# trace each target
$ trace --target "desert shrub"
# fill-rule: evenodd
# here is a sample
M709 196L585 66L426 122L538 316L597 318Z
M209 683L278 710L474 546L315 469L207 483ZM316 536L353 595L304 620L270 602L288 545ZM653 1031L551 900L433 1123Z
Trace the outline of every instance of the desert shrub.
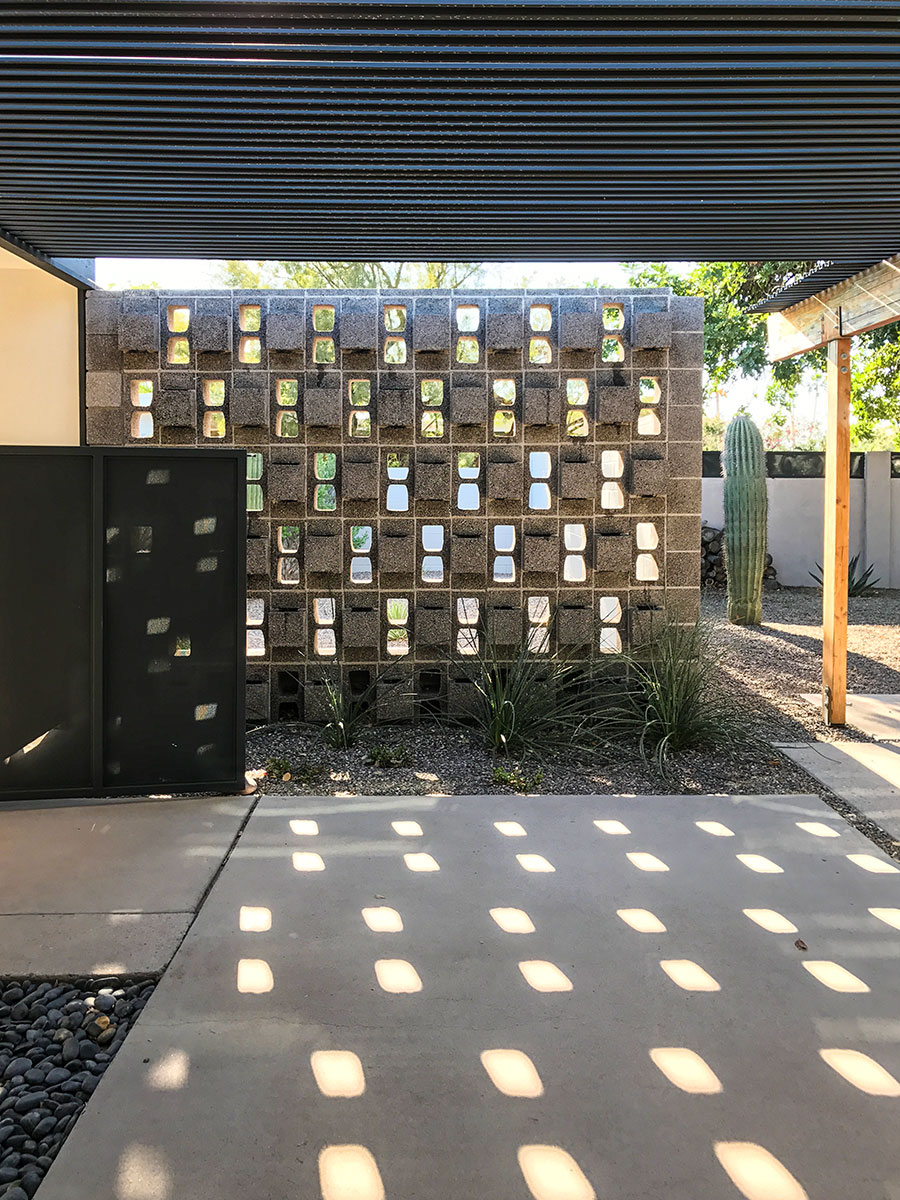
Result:
M368 764L383 768L391 768L410 765L411 755L407 747L399 745L376 744L370 750L367 760Z

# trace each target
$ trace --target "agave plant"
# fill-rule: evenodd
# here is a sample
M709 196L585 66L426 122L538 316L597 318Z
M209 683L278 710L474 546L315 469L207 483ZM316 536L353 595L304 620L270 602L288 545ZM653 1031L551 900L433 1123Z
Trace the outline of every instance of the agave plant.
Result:
M848 596L853 597L870 595L880 585L880 577L873 579L874 569L874 564L870 564L860 571L860 554L858 553L850 559L848 566ZM818 573L810 571L810 575L819 586L823 586L823 564L817 563Z

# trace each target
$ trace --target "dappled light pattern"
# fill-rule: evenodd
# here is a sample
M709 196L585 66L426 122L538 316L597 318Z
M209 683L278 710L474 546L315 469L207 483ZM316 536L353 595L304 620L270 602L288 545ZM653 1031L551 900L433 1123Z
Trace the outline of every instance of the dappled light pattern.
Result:
M720 822L716 821L702 820L695 822L696 826L702 831L714 836L721 837L731 837L735 835L732 830Z
M408 869L413 872L436 872L440 870L439 864L430 854L424 853L407 853L403 855L404 861Z
M747 1200L810 1200L805 1190L785 1166L768 1151L758 1144L746 1142L717 1142L714 1148L717 1159L735 1186Z
M900 908L873 907L868 909L869 913L884 923L895 929L900 930Z
M868 872L876 874L887 874L900 873L900 869L888 861L871 854L856 853L845 856L850 862Z
M315 820L305 819L292 819L290 822L290 829L295 835L302 836L316 836L319 832L319 828L318 824Z
M714 992L720 991L720 984L700 965L690 960L661 960L660 966L673 982L685 990L691 991Z
M237 988L239 992L250 994L262 994L272 991L274 986L273 975L268 963L264 960L247 958L239 960L237 972Z
M661 933L666 932L666 927L656 915L645 909L619 909L616 914L634 930L643 933Z
M900 1083L882 1066L866 1054L852 1049L820 1049L819 1053L822 1059L840 1075L859 1090L872 1096L897 1098L900 1094Z
M779 933L797 933L799 928L777 911L770 909L743 909L744 913L749 919L768 932Z
M544 1094L543 1084L531 1059L524 1052L513 1049L494 1049L481 1052L481 1061L494 1086L504 1095L519 1098L538 1098Z
M331 1098L355 1098L364 1094L366 1085L363 1067L360 1059L354 1052L334 1050L332 1051L314 1051L310 1057L310 1063L316 1083L322 1095Z
M518 1151L518 1162L526 1184L534 1200L596 1200L596 1192L573 1157L559 1146L536 1144L522 1145Z
M405 960L399 959L382 959L375 962L375 970L377 981L384 991L397 994L412 994L422 991L423 986L422 981L412 964Z
M272 925L272 917L271 910L267 907L260 907L242 906L239 915L239 929L244 932L266 932L270 930Z
M710 1067L696 1052L684 1047L663 1047L650 1049L650 1057L653 1062L672 1084L684 1092L697 1095L710 1095L722 1092L722 1084Z
M751 870L757 873L772 874L782 874L784 869L766 857L758 854L739 854L735 857Z
M116 1184L116 1200L169 1200L172 1195L172 1181L166 1158L159 1149L140 1144L132 1144L125 1149L119 1161Z
M555 871L555 867L543 856L536 854L517 854L516 857L519 863L525 871L533 873L550 873Z
M839 831L821 822L814 822L796 821L797 828L814 836L822 838L836 838L840 836Z
M148 1069L147 1076L148 1085L152 1090L168 1091L179 1090L186 1085L189 1073L190 1059L186 1051L174 1049L164 1054L159 1060Z
M318 853L312 852L294 852L292 855L292 861L294 870L300 872L320 872L325 870L325 864L322 858Z
M567 992L572 991L574 986L569 978L553 963L542 960L530 960L518 963L519 968L527 983L535 990L541 992Z
M595 826L602 832L609 835L626 835L630 833L629 828L622 822L618 820L598 819L593 822Z
M362 908L363 919L370 930L374 932L401 932L403 928L403 922L399 912L393 908L385 906Z
M410 820L398 820L392 822L392 829L398 836L405 837L418 837L423 836L423 831L421 825L417 822Z
M535 932L535 926L527 913L517 908L494 908L489 911L492 918L502 931L509 933L520 934L529 934Z
M320 1153L318 1163L322 1200L385 1200L385 1190L377 1164L371 1152L363 1145L347 1144L326 1146Z
M866 993L870 991L868 985L850 971L835 962L827 960L804 960L801 965L816 979L826 987L833 991L845 993Z
M633 866L642 871L649 872L666 872L670 869L664 862L654 855L646 852L628 852L626 856Z
M526 831L522 825L518 822L512 821L494 821L494 828L503 835L509 837L522 837L526 836Z

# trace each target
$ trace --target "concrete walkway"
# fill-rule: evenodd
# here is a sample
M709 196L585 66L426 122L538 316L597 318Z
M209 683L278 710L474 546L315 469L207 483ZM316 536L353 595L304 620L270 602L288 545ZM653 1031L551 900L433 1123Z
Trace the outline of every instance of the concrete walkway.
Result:
M168 964L255 798L239 796L227 798L200 797L180 800L6 804L0 807L0 976L156 973Z
M900 1196L900 871L870 843L811 798L607 797L263 799L161 983L40 1189L40 1200L317 1200L663 1200L898 1200Z

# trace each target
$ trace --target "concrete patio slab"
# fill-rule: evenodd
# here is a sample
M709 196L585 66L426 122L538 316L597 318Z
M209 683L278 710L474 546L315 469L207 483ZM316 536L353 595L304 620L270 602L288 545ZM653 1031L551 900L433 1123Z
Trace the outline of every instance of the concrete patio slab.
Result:
M160 971L173 954L256 797L240 796L159 800L4 805L0 815L0 974L88 974L101 965L121 965L127 973Z
M779 744L779 750L836 794L853 805L900 840L900 743L871 743L846 741Z
M380 1199L601 1200L728 1200L733 1196L881 1200L898 1195L900 1147L895 1135L900 1091L900 871L836 814L811 797L475 797L262 799L160 985L41 1186L41 1200L220 1200L224 1196ZM768 1191L738 1192L734 1178L767 1180Z
M846 704L846 723L876 740L900 740L900 695L892 694L848 694ZM805 693L802 698L817 708L821 707L821 693Z

